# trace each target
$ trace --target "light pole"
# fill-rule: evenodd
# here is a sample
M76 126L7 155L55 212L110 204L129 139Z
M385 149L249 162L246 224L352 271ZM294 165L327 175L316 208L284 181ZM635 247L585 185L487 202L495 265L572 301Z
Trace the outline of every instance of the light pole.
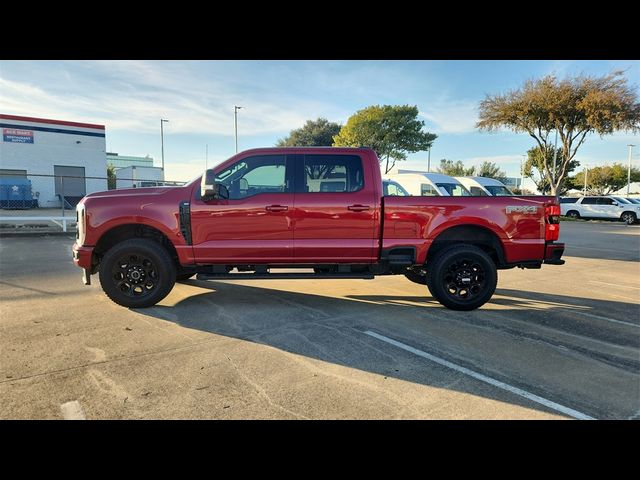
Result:
M584 179L585 177L584 184L583 196L586 196L587 192L587 185L588 171L588 167L589 166L585 165L585 174Z
M557 145L558 131L556 128L554 147L553 165L552 178L552 182L555 186L556 176L556 167L557 149Z
M234 121L235 141L235 151L237 154L238 150L238 145L237 126L237 111L242 108L244 107L240 106L234 106Z
M521 195L524 195L524 173L523 162L526 157L527 159L527 156L526 155L522 155L523 159L522 158L520 163L521 177L521 183L520 187Z
M628 144L629 149L628 168L628 178L627 193L627 197L629 197L630 193L631 173L631 172L632 150L635 145L631 144Z
M430 172L430 159L431 145L429 145L428 150L428 170L426 171Z
M163 131L163 123L167 122L168 123L170 121L163 119L160 120L161 132L161 153L162 163L163 181L164 179L164 150Z

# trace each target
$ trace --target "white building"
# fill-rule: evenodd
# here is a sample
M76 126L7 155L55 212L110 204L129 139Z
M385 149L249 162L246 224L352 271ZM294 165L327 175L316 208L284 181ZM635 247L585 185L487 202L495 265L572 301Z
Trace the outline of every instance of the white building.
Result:
M2 134L0 145L0 177L18 176L31 180L33 194L38 198L40 207L61 207L61 198L63 194L69 203L76 202L86 194L107 189L106 170L105 126L101 125L0 114L0 127Z

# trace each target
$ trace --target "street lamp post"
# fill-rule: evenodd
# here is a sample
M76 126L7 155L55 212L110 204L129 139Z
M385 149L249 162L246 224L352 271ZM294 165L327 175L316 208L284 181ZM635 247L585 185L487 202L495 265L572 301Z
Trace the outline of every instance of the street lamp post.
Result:
M524 195L524 170L523 163L527 157L526 155L522 155L523 159L521 159L520 165L521 175L521 179L520 190L522 195Z
M429 145L428 150L428 172L430 172L430 159L431 145Z
M628 178L627 193L627 197L629 197L630 193L631 173L631 172L632 150L635 145L631 144L628 144L629 149L628 166Z
M585 165L584 185L583 196L586 196L587 194L587 183L588 171L588 167L589 166Z
M238 150L238 145L237 126L237 111L242 108L244 107L240 106L234 106L234 122L235 142L235 151L237 154Z
M164 179L164 171L165 173L164 166L164 150L163 131L163 123L167 122L168 123L170 121L163 119L160 120L161 132L161 153L162 163L163 181Z
M553 166L553 170L551 178L552 178L552 182L555 186L556 179L556 175L557 153L557 145L558 131L556 128L554 147Z

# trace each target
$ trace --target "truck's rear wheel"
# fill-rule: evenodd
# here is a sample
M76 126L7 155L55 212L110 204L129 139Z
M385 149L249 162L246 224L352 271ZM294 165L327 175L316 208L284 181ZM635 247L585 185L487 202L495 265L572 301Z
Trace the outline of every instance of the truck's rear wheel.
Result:
M176 279L176 267L169 254L163 247L154 241L143 239L130 239L116 245L107 251L101 262L99 273L100 282L104 292L111 300L120 305L131 308L142 308L154 305L167 296L174 286Z
M455 310L472 310L480 307L490 299L495 291L497 283L497 269L492 259L481 249L472 245L456 245L437 253L435 258L428 263L427 278L427 285L433 297L446 307Z
M427 283L427 276L426 269L422 267L414 267L406 269L405 274L406 278L415 283L426 285Z

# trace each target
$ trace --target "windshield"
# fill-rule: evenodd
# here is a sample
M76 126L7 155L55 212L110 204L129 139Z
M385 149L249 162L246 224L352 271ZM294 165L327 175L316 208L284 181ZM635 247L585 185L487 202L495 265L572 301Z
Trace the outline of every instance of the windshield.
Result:
M634 198L628 198L625 200L627 200L632 203L635 204L640 204L640 199Z
M460 184L452 183L436 183L437 187L444 189L449 195L454 196L471 196L468 190Z
M485 186L486 189L494 196L513 196L513 193L509 191L506 187L502 186Z

